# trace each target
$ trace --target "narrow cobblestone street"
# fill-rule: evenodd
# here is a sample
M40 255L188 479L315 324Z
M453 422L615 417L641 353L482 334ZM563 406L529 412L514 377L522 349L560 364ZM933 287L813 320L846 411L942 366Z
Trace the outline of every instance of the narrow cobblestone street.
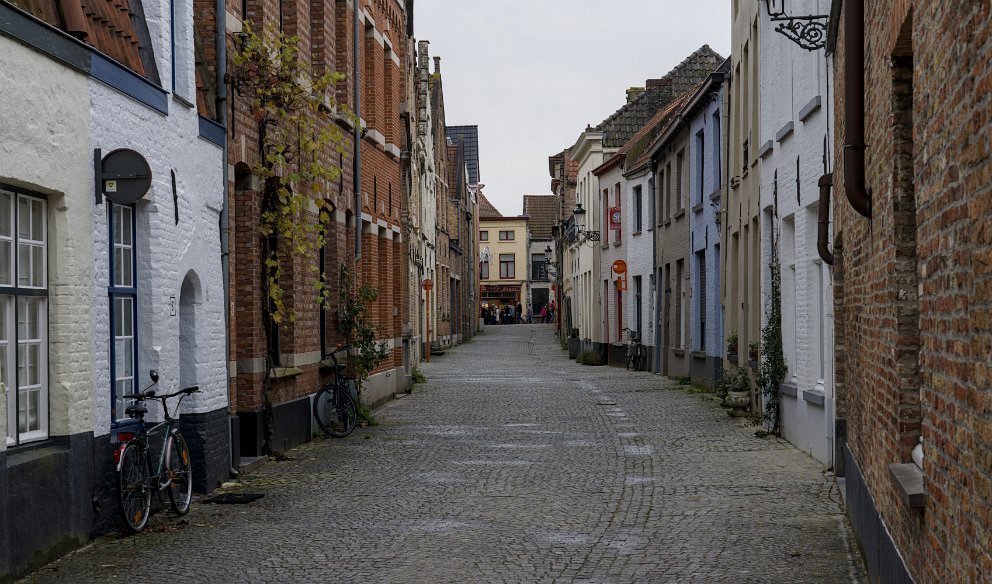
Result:
M147 532L134 537L108 536L34 574L27 582L652 582L862 582L835 482L809 457L780 440L755 437L754 428L728 416L710 395L690 394L657 375L576 365L560 350L548 325L488 327L483 335L440 356L424 369L429 382L376 412L379 426L359 429L346 440L319 439L290 452L290 461L271 461L241 477L235 491L266 494L262 500L246 505L206 505L197 501L188 517L178 519L165 512L155 515Z

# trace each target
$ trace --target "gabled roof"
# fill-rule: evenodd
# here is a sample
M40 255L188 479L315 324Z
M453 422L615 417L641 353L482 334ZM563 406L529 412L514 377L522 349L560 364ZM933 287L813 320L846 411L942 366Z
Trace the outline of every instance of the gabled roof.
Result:
M645 90L631 99L623 106L593 129L603 134L603 146L607 148L619 148L629 141L658 111L705 80L724 59L706 44L685 59L662 78L647 80Z
M461 144L468 170L469 184L476 184L480 183L479 158L478 125L463 125L461 126L446 126L446 137L451 139L455 144Z
M555 222L556 211L559 204L558 197L551 195L524 195L523 206L523 215L528 216L528 226L534 239L543 240L550 240L552 236L552 228Z
M480 219L503 217L502 213L492 204L484 194L480 191L478 194L479 214Z

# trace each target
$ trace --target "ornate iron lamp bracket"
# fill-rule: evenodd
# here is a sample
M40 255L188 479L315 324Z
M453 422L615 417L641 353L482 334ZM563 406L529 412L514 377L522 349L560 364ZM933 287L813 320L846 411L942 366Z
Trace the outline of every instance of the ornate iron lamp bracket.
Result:
M789 16L786 12L785 0L764 0L765 5L771 21L779 23L775 30L782 34L804 49L814 51L825 47L827 36L829 20L829 15Z
M797 17L785 16L772 16L771 21L780 23L775 30L782 34L804 49L814 51L825 47L829 15L819 15L817 16L801 16Z

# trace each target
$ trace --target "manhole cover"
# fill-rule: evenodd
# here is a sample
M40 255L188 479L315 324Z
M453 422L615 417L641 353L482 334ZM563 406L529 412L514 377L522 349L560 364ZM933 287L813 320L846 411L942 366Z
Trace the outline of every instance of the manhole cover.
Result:
M245 504L250 503L264 497L264 494L250 493L226 493L211 496L203 500L203 503L226 504Z

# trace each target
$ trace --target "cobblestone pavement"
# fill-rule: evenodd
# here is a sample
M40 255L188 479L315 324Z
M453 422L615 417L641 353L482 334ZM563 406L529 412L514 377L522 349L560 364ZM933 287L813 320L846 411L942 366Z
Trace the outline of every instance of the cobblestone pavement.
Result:
M711 397L686 392L660 376L604 367L585 367L568 360L546 325L489 327L483 335L424 366L428 383L377 411L379 426L361 429L345 440L318 439L290 452L291 461L269 462L242 477L234 491L265 493L265 498L248 505L199 505L183 520L164 512L153 517L149 530L135 537L108 536L32 575L30 582L690 582L862 582L865 576L853 548L835 483L815 461L780 440L755 437L754 428L728 416Z

